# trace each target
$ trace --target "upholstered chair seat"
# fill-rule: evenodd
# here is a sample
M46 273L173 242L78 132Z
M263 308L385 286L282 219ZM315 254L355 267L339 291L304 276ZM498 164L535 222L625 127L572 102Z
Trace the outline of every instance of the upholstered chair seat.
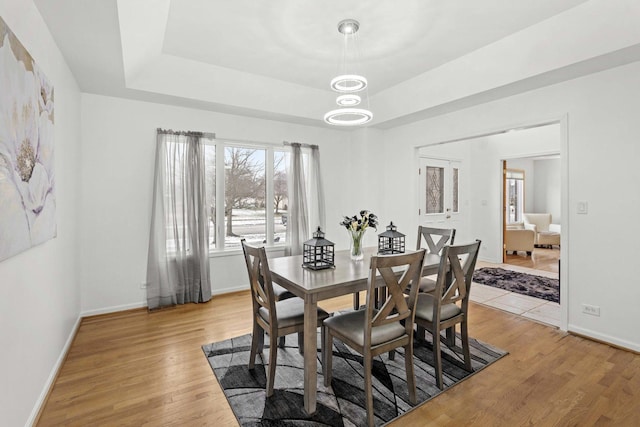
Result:
M416 316L429 322L433 322L433 318L434 306L437 302L433 295L427 294L418 294L416 309ZM457 304L452 303L450 304L445 304L440 307L440 320L445 320L450 319L460 314L462 310Z
M275 308L277 315L278 328L282 329L283 328L295 327L304 323L304 301L300 298L295 297L275 302ZM269 310L262 306L259 310L259 315L265 322L269 322ZM318 307L318 323L329 317L329 313Z
M364 345L366 310L357 310L359 311L350 312L343 315L332 317L326 320L325 325L340 333L349 340L354 342L361 346ZM371 329L371 345L375 346L379 344L397 339L406 334L405 327L399 323L391 323L375 327ZM373 311L377 314L377 309Z

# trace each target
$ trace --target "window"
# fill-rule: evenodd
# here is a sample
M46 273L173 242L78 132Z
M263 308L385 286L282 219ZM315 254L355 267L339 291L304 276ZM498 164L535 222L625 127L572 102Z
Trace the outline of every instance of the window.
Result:
M524 171L513 169L507 169L506 174L506 185L508 214L507 215L507 224L519 223L523 221L524 203Z
M289 152L287 147L253 144L237 144L220 140L209 139L205 151L206 173L206 194L209 214L210 250L219 251L241 249L241 238L254 245L281 245L285 243L288 218L287 213L288 206L287 191Z
M429 214L440 213L444 212L444 168L438 167L426 166L426 213Z
M452 170L452 212L457 213L459 212L459 168L454 167Z

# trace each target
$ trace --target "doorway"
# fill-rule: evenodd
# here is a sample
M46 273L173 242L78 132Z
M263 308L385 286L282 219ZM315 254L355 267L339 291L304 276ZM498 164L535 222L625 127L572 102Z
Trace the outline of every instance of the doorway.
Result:
M561 189L559 184L561 173L561 159L560 152L534 156L527 156L505 159L502 163L502 169L503 181L502 185L503 241L504 250L502 262L506 264L550 272L558 273L558 261L560 257L560 245L549 246L539 245L536 239L536 234L533 230L523 231L527 228L532 228L527 222L524 214L531 213L549 214L551 218L552 228L561 229Z

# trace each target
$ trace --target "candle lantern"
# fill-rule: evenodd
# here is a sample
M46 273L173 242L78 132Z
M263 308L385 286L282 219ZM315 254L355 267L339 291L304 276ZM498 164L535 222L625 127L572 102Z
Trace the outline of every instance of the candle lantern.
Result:
M319 226L317 230L313 235L313 238L303 243L303 267L315 270L319 270L334 267L334 243L324 238L325 234Z
M397 227L391 222L389 226L386 227L386 231L378 235L378 254L396 254L405 252L405 235L397 231Z

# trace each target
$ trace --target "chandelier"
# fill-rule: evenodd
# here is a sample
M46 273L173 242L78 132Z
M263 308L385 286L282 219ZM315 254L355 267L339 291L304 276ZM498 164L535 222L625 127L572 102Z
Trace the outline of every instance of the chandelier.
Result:
M340 74L331 80L330 84L331 89L341 94L336 98L336 102L339 108L327 112L324 117L325 122L329 124L341 126L351 126L364 124L370 121L373 116L369 109L361 108L357 108L362 102L362 97L356 93L367 93L367 87L368 83L366 78L354 72L359 58L359 53L357 49L357 34L360 25L359 22L353 19L346 19L338 22L338 30L344 37L344 46ZM348 67L348 57L351 52L354 58L351 68ZM366 96L367 106L368 108L368 96Z

